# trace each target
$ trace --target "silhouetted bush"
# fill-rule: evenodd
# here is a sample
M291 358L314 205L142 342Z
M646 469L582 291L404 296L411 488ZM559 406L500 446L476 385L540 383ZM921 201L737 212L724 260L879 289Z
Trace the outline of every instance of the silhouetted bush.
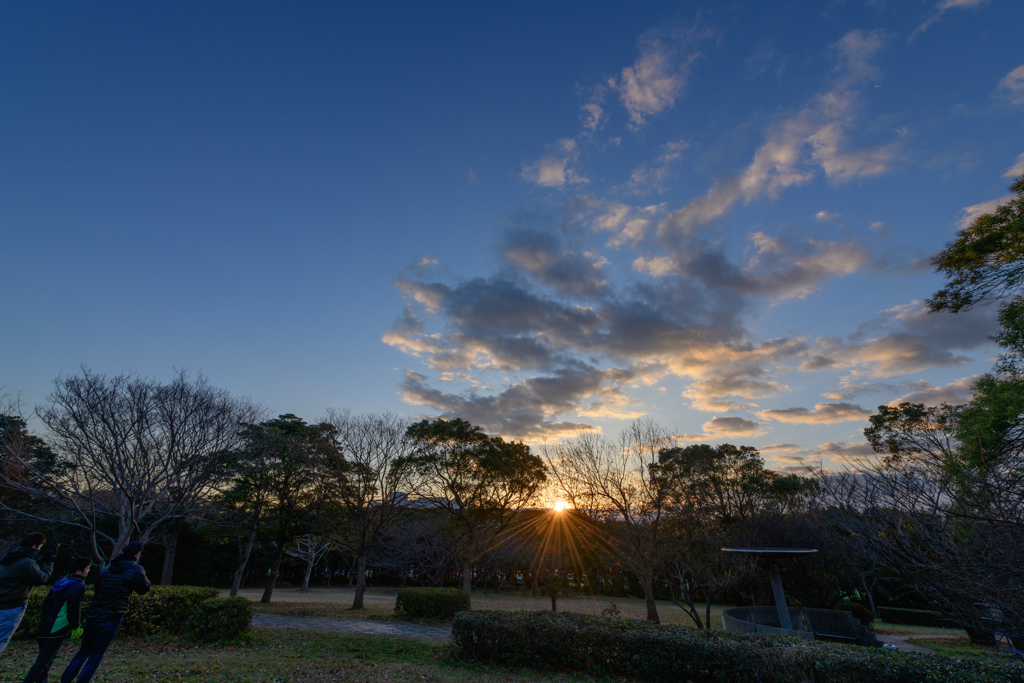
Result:
M484 611L458 613L453 622L453 638L466 658L507 666L629 677L651 682L736 683L751 681L838 683L997 683L1024 683L1024 666L983 664L939 656L889 652L882 649L825 643L781 636L746 636L674 626L661 626L647 622L568 613Z
M121 627L123 633L135 635L149 635L161 632L176 634L186 633L189 619L203 601L217 596L217 589L210 587L182 586L152 586L149 592L144 595L132 595L129 608Z
M251 626L253 610L249 600L239 596L233 597L216 597L203 601L189 620L188 625L188 632L191 637L207 642L213 642L236 639L245 633Z
M415 618L428 619L451 620L457 612L471 609L470 596L462 590L451 588L406 588L399 591L396 599L395 614Z

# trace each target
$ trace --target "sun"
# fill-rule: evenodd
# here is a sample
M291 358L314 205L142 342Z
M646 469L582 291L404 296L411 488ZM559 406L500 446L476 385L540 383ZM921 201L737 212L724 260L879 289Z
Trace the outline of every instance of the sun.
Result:
M554 503L553 508L552 508L554 512L561 512L571 507L566 501L559 500Z

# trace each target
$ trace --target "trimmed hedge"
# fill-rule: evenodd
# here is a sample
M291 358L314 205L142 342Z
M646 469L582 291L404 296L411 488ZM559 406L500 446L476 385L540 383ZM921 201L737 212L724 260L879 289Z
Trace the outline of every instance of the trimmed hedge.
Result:
M251 626L253 611L250 600L239 596L232 597L216 597L203 601L189 620L188 625L189 635L195 639L210 642L236 639L248 631Z
M458 612L471 609L470 596L462 590L451 588L406 588L399 591L396 599L395 614L424 619L451 620Z
M145 595L132 594L128 612L120 628L123 633L134 635L150 635L160 632L176 634L187 633L188 621L201 603L218 595L218 589L210 587L182 586L153 586Z
M217 588L186 586L154 586L144 595L132 594L128 611L119 632L132 635L151 635L157 633L169 633L177 635L186 633L189 619L203 601L216 597L218 593ZM32 591L22 623L16 635L21 639L33 639L41 619L43 602L51 587L42 585ZM87 586L82 603L82 615L87 619L88 609L94 597L93 586Z
M647 622L569 613L477 611L458 613L453 622L453 638L466 658L507 666L607 675L623 675L657 683L746 683L750 681L838 683L1024 683L1024 666L980 664L947 657L889 652L881 649L810 641L782 636L745 636L717 631L710 632L678 626L661 626Z

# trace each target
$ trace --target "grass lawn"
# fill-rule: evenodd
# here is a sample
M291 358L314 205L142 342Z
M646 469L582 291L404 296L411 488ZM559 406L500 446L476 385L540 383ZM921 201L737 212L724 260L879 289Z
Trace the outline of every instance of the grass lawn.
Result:
M454 658L452 646L425 644L397 638L365 637L287 629L273 630L256 629L250 643L232 646L201 646L187 640L155 637L150 639L116 638L94 679L99 683L110 681L176 681L262 683L294 681L438 682L442 681L491 683L534 682L579 682L596 683L600 679L504 669L460 662ZM37 654L35 641L13 641L0 657L0 682L21 681ZM50 680L56 680L75 652L66 643L51 672Z
M1021 658L1000 651L996 648L972 643L966 635L954 637L944 637L908 638L909 643L928 648L938 654L981 662L986 662L994 664L1019 663Z

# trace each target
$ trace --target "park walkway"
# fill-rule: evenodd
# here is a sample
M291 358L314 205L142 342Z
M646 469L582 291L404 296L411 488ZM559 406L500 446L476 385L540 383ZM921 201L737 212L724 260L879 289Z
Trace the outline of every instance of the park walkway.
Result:
M325 631L370 635L395 636L430 641L449 639L451 633L450 629L424 625L391 623L352 619L336 619L321 617L297 616L269 614L254 614L252 622L253 626L271 628L292 628L308 630Z
M876 634L876 639L886 645L890 645L902 652L911 652L927 654L935 654L932 650L908 643L907 641L910 636L890 635ZM922 636L913 636L919 638Z

